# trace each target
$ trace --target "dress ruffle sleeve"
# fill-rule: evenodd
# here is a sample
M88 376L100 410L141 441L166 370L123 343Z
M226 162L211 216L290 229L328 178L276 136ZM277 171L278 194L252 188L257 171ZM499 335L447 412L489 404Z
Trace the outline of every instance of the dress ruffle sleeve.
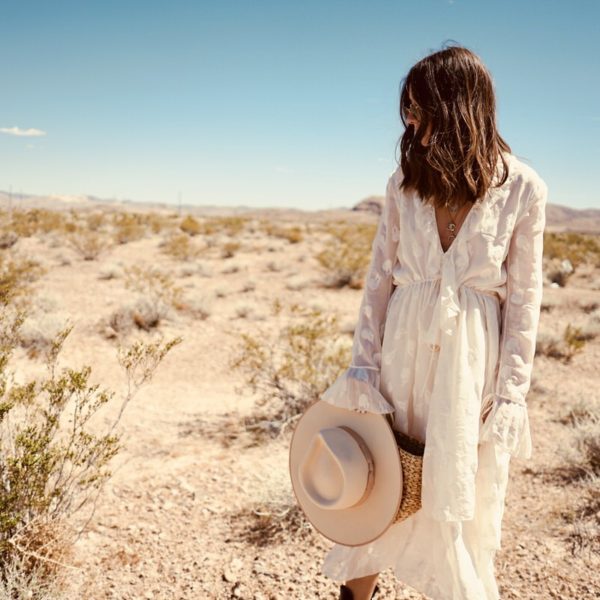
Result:
M398 186L398 171L394 171L388 180L382 212L371 248L371 260L367 271L364 290L357 324L354 332L351 364L322 395L321 399L333 405L363 412L389 413L395 410L391 403L380 393L380 376L382 341L388 304L393 289L392 272L396 260L399 237Z
M544 181L538 178L533 184L525 207L517 220L512 234L506 261L507 269L507 293L502 309L502 327L499 362L494 393L484 399L483 406L492 401L491 409L480 429L480 442L491 441L515 457L529 459L532 453L532 447L526 398L530 387L542 296L543 282L542 260L543 256L543 234L545 226L545 211L548 189Z

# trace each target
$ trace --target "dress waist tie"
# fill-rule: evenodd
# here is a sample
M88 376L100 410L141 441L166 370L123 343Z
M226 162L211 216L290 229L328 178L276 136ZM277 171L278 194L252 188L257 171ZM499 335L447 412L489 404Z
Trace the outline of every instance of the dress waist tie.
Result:
M481 399L469 362L469 342L465 327L458 327L460 308L454 263L449 260L443 260L440 290L430 325L425 333L426 342L439 345L438 362L429 404L423 465L422 500L422 510L432 518L441 521L459 521L473 519L475 509L475 479L478 461L478 442Z

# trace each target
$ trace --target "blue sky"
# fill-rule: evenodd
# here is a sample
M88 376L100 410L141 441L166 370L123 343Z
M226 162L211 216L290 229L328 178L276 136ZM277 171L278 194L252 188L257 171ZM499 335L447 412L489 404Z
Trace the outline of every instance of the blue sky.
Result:
M0 63L3 80L0 108L0 190L39 194L88 194L110 198L176 203L203 205L305 208L309 210L349 207L370 194L383 194L388 176L395 167L395 142L403 131L397 108L399 83L416 61L450 41L461 43L479 54L492 73L497 93L499 130L517 155L525 159L548 183L551 202L581 208L600 207L600 193L594 177L600 163L600 38L597 34L600 3L594 0L566 2L529 0L481 1L444 0L400 1L177 1L0 1Z

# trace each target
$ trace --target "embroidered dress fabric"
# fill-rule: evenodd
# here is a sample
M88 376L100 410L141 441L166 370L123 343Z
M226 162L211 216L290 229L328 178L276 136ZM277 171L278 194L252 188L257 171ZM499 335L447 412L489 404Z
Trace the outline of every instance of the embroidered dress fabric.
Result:
M353 342L352 363L320 397L327 403L354 410L393 414L393 427L424 442L422 508L369 544L353 547L334 544L323 561L322 572L338 582L393 568L397 578L436 600L494 600L499 598L492 561L499 546L510 457L531 458L532 446L526 400L530 385L542 294L542 262L547 186L537 173L510 153L503 153L509 168L507 180L498 187L501 163L492 187L469 211L447 251L442 249L433 205L424 203L415 193L398 189L403 177L400 167L391 174L375 238Z

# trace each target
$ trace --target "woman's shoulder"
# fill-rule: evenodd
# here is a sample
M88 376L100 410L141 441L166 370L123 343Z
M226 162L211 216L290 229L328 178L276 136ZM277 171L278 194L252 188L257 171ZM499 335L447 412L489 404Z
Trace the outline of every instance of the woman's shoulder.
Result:
M402 169L400 164L398 164L389 175L388 178L387 184L393 186L397 192L399 190L399 186L403 179L403 174Z
M547 192L548 188L546 182L534 168L519 158L512 154L505 154L509 160L509 169L512 169L512 178L513 184L518 186L525 198L531 198L534 194L538 196L544 196Z

